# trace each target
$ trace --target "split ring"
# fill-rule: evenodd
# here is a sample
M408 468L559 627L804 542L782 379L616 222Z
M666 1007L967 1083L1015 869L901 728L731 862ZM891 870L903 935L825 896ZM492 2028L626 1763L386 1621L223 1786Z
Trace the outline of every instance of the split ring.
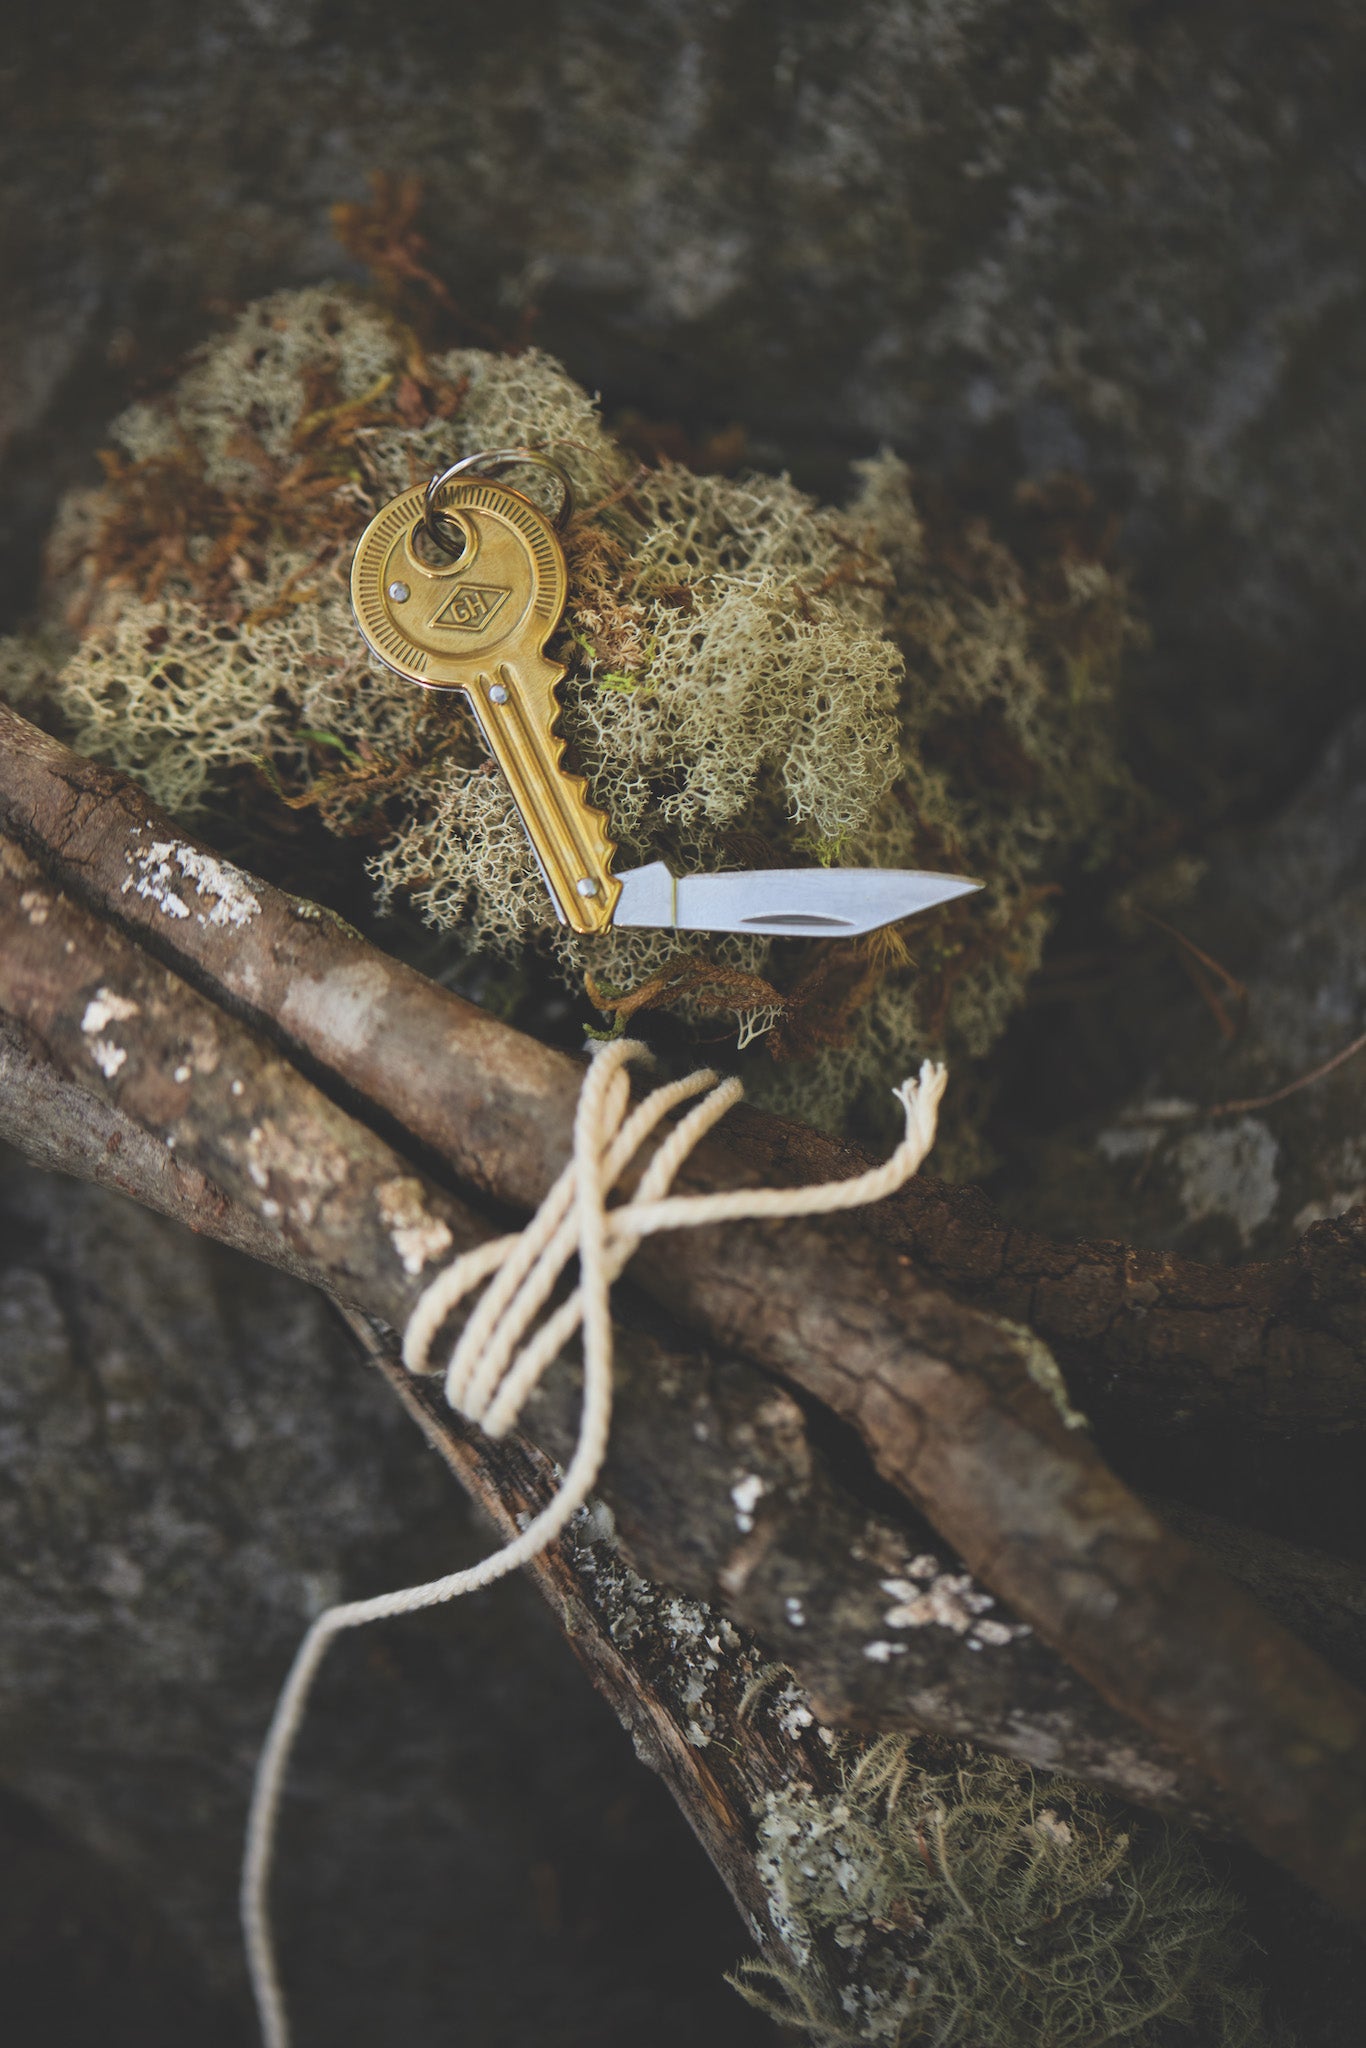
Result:
M470 455L455 462L432 476L425 491L423 525L433 544L449 555L458 553L465 542L461 535L459 546L452 546L446 535L451 530L442 515L439 503L440 492L451 481L470 472L492 477L504 470L521 465L531 465L548 471L559 485L561 497L552 522L560 530L567 524L573 509L572 487L563 469L545 453L527 448L513 448Z

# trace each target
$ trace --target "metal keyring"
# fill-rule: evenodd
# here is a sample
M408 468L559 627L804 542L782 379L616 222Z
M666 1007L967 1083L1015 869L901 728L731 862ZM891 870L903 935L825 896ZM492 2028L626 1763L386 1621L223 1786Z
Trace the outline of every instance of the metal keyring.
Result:
M491 477L508 468L525 463L549 471L560 485L561 501L552 523L560 530L567 524L573 509L572 487L566 474L554 460L542 452L526 448L514 448L475 454L460 459L432 477L425 491L423 525L433 544L448 554L457 552L443 536L443 521L438 501L439 493L446 484L460 475L473 471Z

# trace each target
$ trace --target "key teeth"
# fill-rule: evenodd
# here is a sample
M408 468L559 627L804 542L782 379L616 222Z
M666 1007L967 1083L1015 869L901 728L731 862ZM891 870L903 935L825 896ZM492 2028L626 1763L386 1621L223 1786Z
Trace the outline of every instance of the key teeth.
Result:
M608 816L590 801L587 776L559 768L564 780L573 790L585 819L590 820L592 831L603 857L603 864L609 875L617 847L610 837Z
M555 753L555 771L570 787L585 818L589 821L606 887L606 902L603 907L609 911L602 922L610 925L610 909L614 909L621 886L612 873L612 863L617 858L609 816L588 798L588 775L575 773L564 766L567 741L551 724L551 744ZM564 709L558 694L566 672L561 668L551 687L551 704L555 709L555 724Z
M589 802L587 778L564 768L567 740L555 729L562 712L558 691L566 670L543 656L502 660L492 672L504 694L496 700L501 716L484 716L485 684L475 693L490 746L508 781L549 889L565 922L580 935L593 936L610 926L622 888L610 870L616 851L605 814ZM593 886L580 891L581 880Z
M610 927L621 886L612 871L618 848L610 836L610 822L606 813L590 801L588 778L583 774L567 770L563 765L568 743L552 724L549 734L555 771L574 796L598 858L601 894L596 897L580 897L575 906L587 929L596 932ZM549 686L555 724L561 714L560 688L565 672L562 668Z

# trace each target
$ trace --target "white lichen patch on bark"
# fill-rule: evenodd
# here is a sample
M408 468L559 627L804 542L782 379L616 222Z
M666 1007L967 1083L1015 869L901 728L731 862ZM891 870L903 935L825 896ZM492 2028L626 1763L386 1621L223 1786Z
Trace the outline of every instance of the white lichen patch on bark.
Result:
M596 1537L598 1511L591 1507L574 1518L575 1563L613 1641L649 1655L660 1670L661 1694L686 1742L698 1749L726 1736L728 1716L758 1710L760 1701L783 1739L794 1744L811 1728L824 1738L806 1693L783 1665L765 1665L760 1654L723 1615L704 1603L665 1593L632 1569L614 1543Z
M376 1199L382 1223L406 1272L416 1276L426 1264L441 1257L451 1249L453 1238L448 1226L439 1218L431 1216L423 1206L421 1184L416 1178L402 1177L380 1184L376 1190Z
M1028 1628L1024 1625L1012 1626L994 1619L982 1618L975 1623L973 1632L974 1642L992 1645L1003 1645L1011 1641L1017 1635L1028 1634Z
M156 905L163 914L177 920L194 916L200 925L240 929L260 914L261 906L242 870L180 842L162 840L126 853L125 858L133 872L123 881L122 893L133 892Z
M942 1627L964 1638L968 1649L979 1650L985 1646L1002 1646L1030 1633L1028 1625L988 1618L989 1611L997 1605L994 1597L976 1585L970 1574L941 1572L935 1559L927 1555L913 1560L910 1570L916 1577L893 1577L880 1580L881 1588L895 1603L883 1616L884 1627L898 1631L930 1626ZM864 1654L874 1661L886 1662L894 1647L886 1642L865 1645ZM929 1584L915 1583L928 1575ZM932 1576L923 1571L928 1564Z
M807 1695L794 1679L789 1678L778 1690L767 1697L767 1706L789 1741L795 1741L803 1731L815 1725L815 1715Z
M87 1004L83 1015L81 1029L87 1036L103 1033L111 1022L124 1022L138 1015L140 1007L137 1002L122 996L105 986L101 986Z
M766 1490L766 1483L758 1474L746 1473L730 1488L730 1497L734 1506L736 1527L743 1534L751 1533L755 1525L755 1510L759 1500Z
M43 891L35 889L24 890L20 897L20 908L33 926L41 926L46 922L50 907L50 899Z
M972 1626L974 1617L969 1602L981 1597L988 1606L994 1604L989 1596L975 1596L971 1590L972 1582L967 1575L943 1574L923 1590L913 1589L908 1582L884 1581L883 1588L891 1594L896 1603L883 1617L885 1627L903 1629L934 1624L965 1635Z
M107 1038L96 1038L89 1048L91 1057L97 1067L108 1081L114 1079L127 1060L127 1050Z
M283 1193L287 1199L278 1206L301 1226L311 1226L328 1196L345 1183L349 1162L340 1148L320 1140L305 1148L268 1118L252 1127L243 1147L243 1162L250 1181L261 1191L275 1189L274 1201Z

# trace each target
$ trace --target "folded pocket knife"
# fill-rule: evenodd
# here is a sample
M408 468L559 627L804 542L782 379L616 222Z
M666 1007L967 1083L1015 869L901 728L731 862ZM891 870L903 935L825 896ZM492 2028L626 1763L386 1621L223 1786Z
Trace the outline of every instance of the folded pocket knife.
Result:
M566 559L558 536L571 511L570 487L561 469L538 450L507 449L467 457L391 501L371 520L357 547L351 574L352 603L363 639L388 669L425 688L463 693L511 792L559 919L584 936L623 926L824 938L859 935L977 889L981 883L953 874L881 869L789 868L674 876L662 861L615 876L607 819L589 803L585 780L562 767L565 743L555 732L564 667L546 657L545 645L562 617L567 595ZM561 500L554 519L498 478L507 468L529 464L552 472Z

